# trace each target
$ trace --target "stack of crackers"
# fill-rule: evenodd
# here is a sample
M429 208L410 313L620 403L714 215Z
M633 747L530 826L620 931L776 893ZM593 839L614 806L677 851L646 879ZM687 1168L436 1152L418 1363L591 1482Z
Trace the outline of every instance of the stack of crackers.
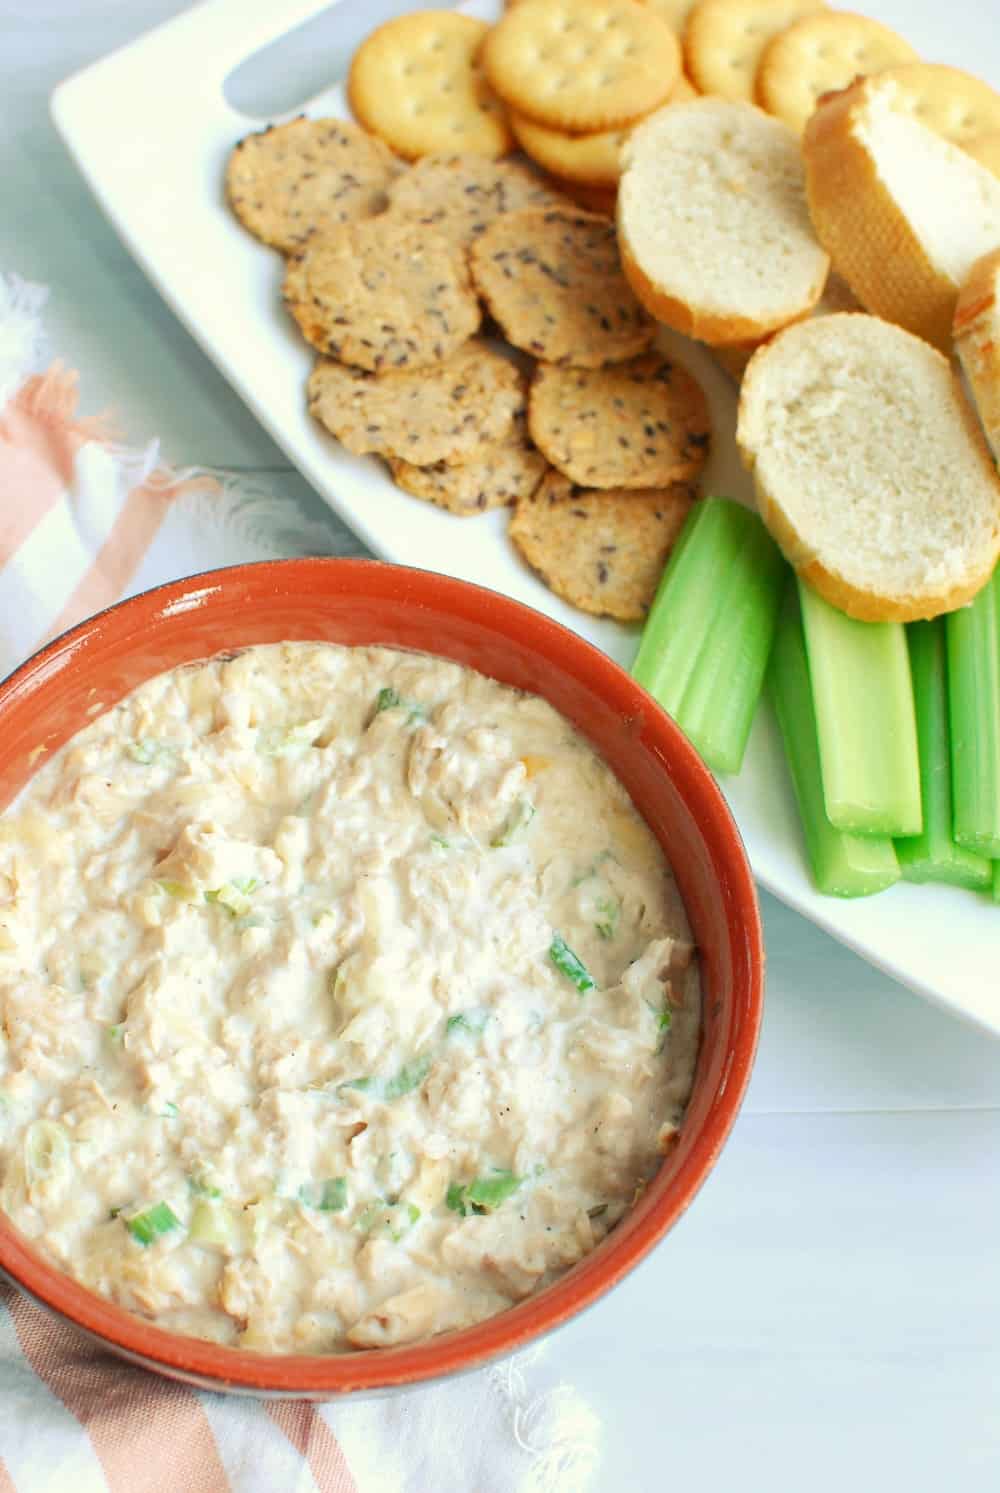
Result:
M737 377L757 343L797 317L854 304L842 284L820 298L828 263L810 225L797 138L820 97L863 73L891 74L898 104L1000 173L1000 97L967 73L919 62L907 42L875 21L807 0L510 0L495 27L453 11L412 11L374 30L352 59L347 95L358 122L300 118L239 141L228 166L227 191L232 207L250 232L287 255L284 304L318 357L308 384L309 410L348 450L382 456L400 488L458 515L511 505L510 536L524 558L558 594L585 610L626 620L642 619L652 600L662 567L695 495L709 440L707 403L694 379L655 350L658 322L708 341ZM689 212L690 248L660 255L681 219L654 222L645 211L652 182L660 189L664 148L682 176L700 184L689 202L732 204L733 225L712 221L718 243L755 220L740 207L739 194L757 196L755 239L775 261L775 276L751 265L724 285L719 319L685 286L692 264L706 281L705 235ZM781 122L784 144L762 128L760 109ZM616 202L623 171L632 192ZM731 120L722 103L746 110ZM705 113L702 93L720 101Z

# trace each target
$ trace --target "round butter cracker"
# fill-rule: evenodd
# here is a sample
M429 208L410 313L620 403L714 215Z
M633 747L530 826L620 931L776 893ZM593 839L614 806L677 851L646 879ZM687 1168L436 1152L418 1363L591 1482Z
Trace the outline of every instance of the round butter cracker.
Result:
M473 245L470 258L473 280L508 340L523 350L550 362L589 368L624 359L646 350L655 336L655 324L639 304L621 269L614 223L593 214L569 209L548 211L529 210L500 217Z
M821 95L849 85L857 76L877 73L895 65L920 60L909 43L881 23L853 13L829 10L819 11L796 22L770 41L761 57L755 88L757 103L801 134Z
M532 496L517 503L509 527L510 538L522 556L552 591L583 611L628 622L643 620L653 600L667 558L693 504L689 489L683 484L660 490L590 490L575 486L559 472L550 472Z
M652 352L628 361L598 369L563 368L541 363L536 370L529 395L529 427L535 443L551 463L574 483L591 488L658 488L698 478L707 456L710 428L708 405L701 387L685 369Z
M490 28L478 19L451 11L427 10L407 13L385 23L370 34L353 57L346 86L352 111L364 126L389 144L400 155L411 161L424 155L462 151L498 158L510 151L513 143L502 106L486 82L479 63L480 47Z
M796 21L826 7L821 0L699 0L689 15L683 39L685 66L700 93L753 103L755 80L762 53L771 39Z
M429 369L373 374L324 358L318 360L307 383L309 412L351 452L401 458L422 466L440 462L460 464L480 457L486 449L507 438L524 400L524 377L513 363L479 339L470 339L449 359Z
M992 133L984 134L963 142L963 149L995 175L1000 177L1000 130Z
M301 117L247 136L238 142L228 160L225 183L227 198L237 217L255 237L287 254L296 251L313 231L376 215L385 208L387 188L403 166L385 144L348 121Z
M896 84L892 107L911 114L918 122L952 143L967 148L976 137L1000 131L1000 95L981 79L949 65L918 62L887 68L879 76Z
M523 0L503 15L483 44L482 63L491 85L512 110L557 130L588 133L612 129L631 123L666 100L680 74L680 48L676 36L665 23L635 0Z
M449 357L480 325L481 313L462 251L432 228L382 217L339 227L312 238L287 264L283 290L284 302L306 339L323 353L369 371L425 367Z
M697 0L640 0L640 2L654 14L667 23L678 36L682 35L688 18Z

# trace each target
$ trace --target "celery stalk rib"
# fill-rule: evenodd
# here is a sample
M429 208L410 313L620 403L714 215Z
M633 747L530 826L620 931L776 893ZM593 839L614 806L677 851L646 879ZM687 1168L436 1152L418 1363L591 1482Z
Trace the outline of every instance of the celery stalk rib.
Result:
M920 762L920 778L924 823L921 834L896 840L896 850L903 878L915 882L944 882L976 890L987 890L992 884L993 868L986 858L957 844L953 837L951 754L949 737L945 626L942 619L913 623L906 630L912 677Z
M813 879L820 892L847 898L871 895L887 888L899 879L899 866L889 837L862 836L837 830L829 821L825 805L815 711L799 599L794 581L788 585L778 625L767 679L777 715L802 825Z
M855 833L897 836L920 834L922 827L919 763L912 685L904 630L900 623L864 623L835 609L800 579L799 592L817 725L827 815L836 828Z
M663 705L715 772L734 773L740 769L772 646L786 567L778 549L755 513L729 500L709 497L696 505L667 566L640 643L632 674Z
M996 573L990 583L980 591L971 604L947 615L946 625L952 773L954 808L954 838L959 844L997 860L1000 856L1000 614L1000 579Z

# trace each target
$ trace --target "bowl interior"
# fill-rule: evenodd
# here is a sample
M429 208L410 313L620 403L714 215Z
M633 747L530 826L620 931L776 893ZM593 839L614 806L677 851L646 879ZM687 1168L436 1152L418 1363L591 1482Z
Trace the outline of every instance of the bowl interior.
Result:
M550 1287L496 1318L416 1346L324 1357L271 1357L169 1334L92 1295L39 1259L9 1224L0 1218L0 1266L30 1293L129 1356L168 1373L220 1387L325 1395L411 1383L482 1362L554 1327L604 1292L639 1260L683 1211L709 1171L735 1116L749 1077L761 1014L763 947L752 879L737 831L711 775L670 719L608 658L560 625L495 593L437 575L368 561L315 559L242 566L162 587L108 610L50 645L0 686L0 808L13 798L39 764L94 716L155 673L238 646L296 640L393 646L439 654L545 698L585 735L615 771L660 842L674 870L699 950L703 987L703 1034L695 1085L680 1142L638 1204L596 1250Z

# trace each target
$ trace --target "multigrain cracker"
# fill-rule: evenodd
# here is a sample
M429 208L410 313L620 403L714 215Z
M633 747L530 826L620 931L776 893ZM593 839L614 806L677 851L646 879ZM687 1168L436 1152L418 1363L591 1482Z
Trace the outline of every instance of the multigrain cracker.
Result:
M524 0L506 13L483 44L482 63L491 85L514 111L560 130L587 132L611 129L633 121L667 99L680 74L680 49L676 36L662 20L635 0Z
M403 165L383 143L349 122L333 119L311 119L302 117L248 136L237 143L228 161L225 183L228 201L244 226L260 240L287 253L297 250L313 230L372 216L385 208L387 187Z
M448 465L442 462L429 466L419 466L390 456L389 465L395 482L407 492L459 516L469 516L494 508L508 506L522 498L530 497L548 470L548 463L531 442L527 429L526 413L522 409L516 417L509 437L462 465Z
M755 79L762 54L769 41L794 22L825 7L823 0L700 0L689 15L683 38L685 68L702 93L753 103Z
M839 11L819 11L796 22L769 42L760 60L755 87L757 103L801 134L821 95L848 86L858 75L873 74L898 64L919 60L913 48L892 30L878 22L860 15Z
M372 374L326 359L319 359L308 380L309 411L352 453L400 457L420 465L467 462L483 454L484 449L508 438L517 411L523 407L523 376L509 360L476 338L464 344L450 359L429 369Z
M429 10L406 13L375 29L353 56L347 86L350 105L360 122L409 160L429 154L462 151L495 158L507 154L513 144L503 108L484 78L477 54L489 29L483 21L451 11Z
M641 621L651 605L667 557L693 503L689 489L683 485L657 490L589 490L577 487L557 471L549 474L530 498L517 502L509 528L510 538L523 557L555 593L586 612L627 621Z
M567 205L564 198L527 165L512 160L494 161L476 155L427 156L407 170L393 185L389 194L389 214L429 226L466 249L491 223L504 214L531 207L550 208Z
M1000 96L984 81L959 69L945 65L917 62L884 69L880 75L882 81L890 81L897 85L892 106L910 113L921 124L953 143L967 148L977 136L1000 130Z
M308 341L320 351L347 363L376 372L388 368L421 368L444 360L479 328L481 313L462 252L435 230L400 220L380 219L343 225L313 238L288 262L283 291L285 303Z
M529 426L533 440L549 461L574 483L591 488L658 488L696 479L707 457L710 427L707 401L698 383L682 368L654 352L601 369L562 368L540 363L535 373L529 396Z
M590 368L644 351L654 338L655 325L636 300L621 271L614 224L595 215L568 209L548 211L529 210L499 218L472 246L471 261L473 280L509 341L545 361Z

